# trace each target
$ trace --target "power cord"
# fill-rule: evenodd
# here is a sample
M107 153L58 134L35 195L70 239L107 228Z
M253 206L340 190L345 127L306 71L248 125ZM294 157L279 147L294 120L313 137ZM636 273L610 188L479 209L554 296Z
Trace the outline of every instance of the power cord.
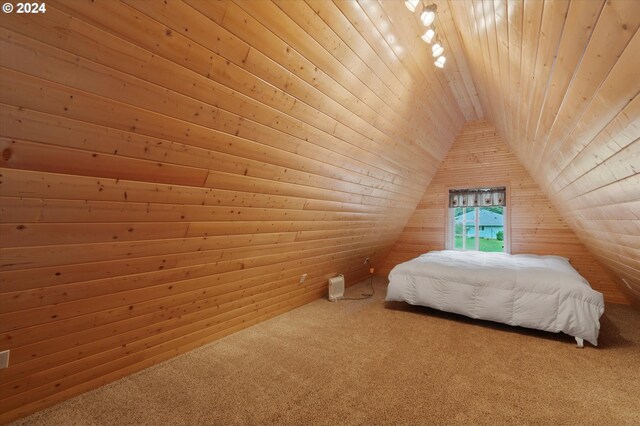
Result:
M371 298L375 293L375 289L373 285L373 268L370 268L370 282L371 292L370 294L364 293L360 294L364 297L353 298L349 298L345 297L341 300L363 300ZM370 263L369 259L367 258L364 263L365 264Z

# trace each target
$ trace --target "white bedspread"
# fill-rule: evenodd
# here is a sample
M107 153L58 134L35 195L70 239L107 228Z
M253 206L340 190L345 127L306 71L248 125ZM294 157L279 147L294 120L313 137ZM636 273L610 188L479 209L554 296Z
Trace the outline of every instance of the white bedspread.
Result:
M390 273L386 301L403 301L415 305L421 305L474 318L495 321L511 325L565 333L585 340L596 346L600 327L599 320L604 311L604 303L602 294L592 289L586 280L573 269L567 259L558 256L514 255L502 253L466 252L448 250L430 252L407 262L397 265Z

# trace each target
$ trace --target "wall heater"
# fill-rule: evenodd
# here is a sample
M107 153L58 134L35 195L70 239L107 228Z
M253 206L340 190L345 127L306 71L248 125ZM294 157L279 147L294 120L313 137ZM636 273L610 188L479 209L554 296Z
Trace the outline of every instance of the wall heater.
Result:
M334 302L344 298L344 291L345 285L344 276L341 274L337 276L329 279L328 284L328 297L329 301L333 301Z

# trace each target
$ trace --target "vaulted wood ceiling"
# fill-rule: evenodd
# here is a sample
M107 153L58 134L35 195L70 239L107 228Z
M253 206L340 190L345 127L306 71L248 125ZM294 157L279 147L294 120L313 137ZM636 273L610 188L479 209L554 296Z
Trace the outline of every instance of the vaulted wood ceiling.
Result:
M0 371L0 421L9 420L127 374L317 298L326 291L326 278L341 272L352 282L369 274L364 257L381 264L465 122L486 118L491 122L590 249L636 291L640 291L638 186L637 30L638 2L439 1L438 28L449 57L444 71L435 68L428 48L419 38L423 28L399 1L151 1L141 0L105 1L47 0L45 15L0 15L0 191L1 223L0 319L1 349L11 349L11 367Z
M491 122L589 250L614 273L621 289L640 305L640 105L637 96L640 89L640 36L637 31L640 21L640 2L634 0L592 1L532 1L473 0L439 2L439 9L451 10L486 118Z
M419 38L420 23L396 2L258 1L52 1L47 1L45 15L1 14L0 19L1 200L0 349L11 349L11 365L0 372L0 423L172 356L315 299L326 292L326 278L342 273L350 283L368 276L367 256L379 267L464 123L483 115L461 48L442 73ZM461 45L449 16L451 43Z

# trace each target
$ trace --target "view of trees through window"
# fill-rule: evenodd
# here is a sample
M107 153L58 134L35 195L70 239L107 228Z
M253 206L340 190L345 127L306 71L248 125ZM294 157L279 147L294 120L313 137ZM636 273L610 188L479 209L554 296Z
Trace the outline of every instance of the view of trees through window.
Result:
M477 250L487 252L504 252L504 246L505 229L504 224L504 207L498 206L490 207L460 207L452 209L454 222L453 248L457 250Z

